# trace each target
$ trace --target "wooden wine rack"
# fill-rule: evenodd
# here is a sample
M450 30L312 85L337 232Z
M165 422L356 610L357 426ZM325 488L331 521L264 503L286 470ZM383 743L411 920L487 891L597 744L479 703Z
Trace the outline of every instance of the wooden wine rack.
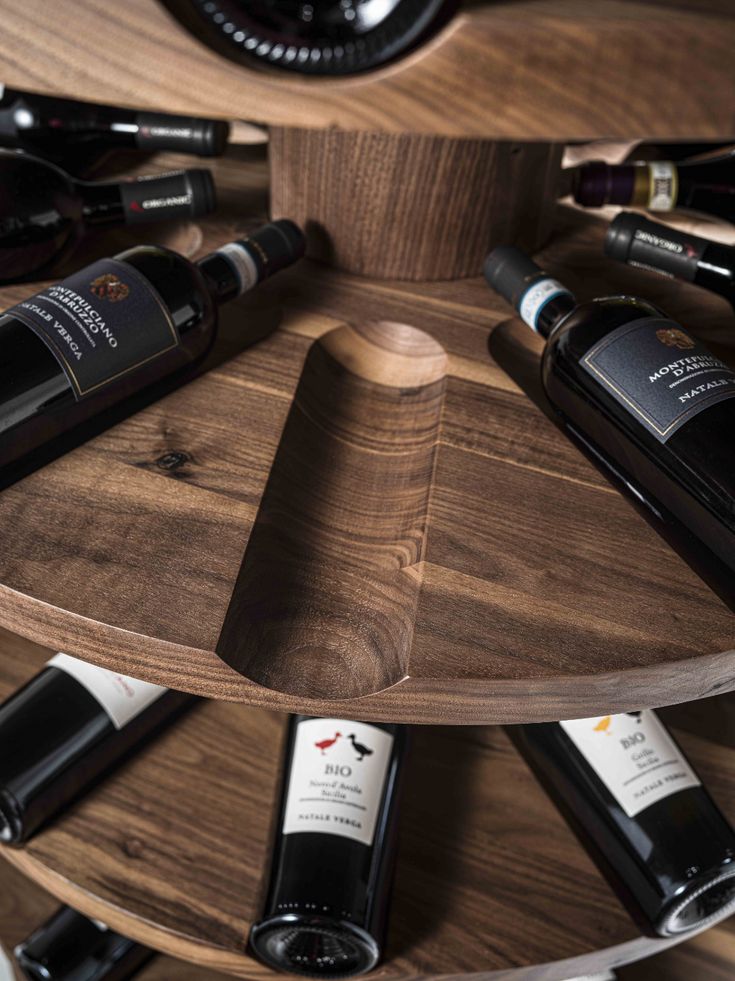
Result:
M115 233L77 253L71 269L145 239L197 257L276 214L294 216L308 227L311 258L224 310L217 345L191 383L140 398L137 413L86 428L64 454L0 493L0 699L31 677L54 649L208 699L25 846L0 852L0 942L12 946L50 911L49 896L21 893L19 872L57 898L156 949L191 963L153 962L142 978L214 981L215 971L259 980L277 976L248 956L245 937L261 903L285 712L441 725L416 731L386 961L373 973L385 981L433 977L555 981L625 963L671 947L671 942L642 936L499 729L483 725L567 718L677 703L735 689L735 623L731 612L639 513L559 432L539 384L540 344L476 275L484 250L505 237L523 244L583 298L606 293L640 292L689 325L724 358L735 363L731 309L719 298L602 259L603 221L554 202L562 140L631 135L688 139L733 136L735 12L728 0L704 0L694 10L673 0L524 0L468 3L430 43L384 69L351 79L298 79L236 66L199 45L156 0L133 0L112 10L89 0L63 0L51 26L43 0L0 1L5 42L1 76L6 85L175 112L244 117L270 126L270 167L264 146L237 146L213 165L221 208L203 222ZM725 813L735 820L735 761L730 747L703 739L696 712L671 709L687 749ZM190 158L163 155L146 161L115 159L127 175L193 165ZM711 963L727 977L735 957L732 929L721 927ZM28 295L28 285L0 289L3 308ZM695 48L697 71L681 72Z
M538 380L539 343L480 279L413 285L351 277L306 260L244 301L223 308L223 335L201 376L0 493L0 625L42 644L159 684L279 710L409 722L471 724L570 718L683 701L734 687L735 619L727 607L547 418ZM720 298L609 262L602 255L603 222L560 205L553 239L541 260L583 298L617 292L642 293L697 330L723 356L733 358L732 312ZM319 351L346 337L342 359L364 350L375 372L382 348L358 340L371 320L412 325L420 353L390 357L390 337L383 364L403 363L392 383L401 386L421 368L421 344L428 345L431 375L421 432L427 437L411 462L399 445L382 445L375 399L391 387L354 377L354 388L321 375ZM166 234L201 255L265 217L267 180L263 148L244 148L215 165L224 214ZM265 662L243 654L252 589L270 582L272 603L290 603L286 634L270 641ZM359 596L358 581L372 581L373 604L363 602L353 636L340 651L332 625ZM298 667L304 631L323 635L322 673ZM298 550L313 557L309 581L298 581L284 556ZM398 523L377 526L381 497L392 494ZM166 157L138 166L147 171L180 165L184 158ZM389 426L410 448L411 430L393 416ZM0 290L5 306L27 294L27 286ZM398 498L406 465L416 482ZM322 523L316 501L321 496L333 517ZM348 418L357 397L364 417ZM281 527L267 516L282 513Z
M283 722L266 708L361 718L460 724L469 728L420 731L414 757L388 961L376 972L385 979L438 975L559 979L644 957L667 945L641 936L499 730L476 729L472 724L567 717L659 705L733 688L734 619L726 608L560 433L544 413L537 386L538 344L479 280L416 285L359 279L306 262L225 313L222 336L203 375L0 493L0 622L9 630L0 641L0 699L32 675L49 654L20 635L141 678L213 697L23 849L0 854L55 896L155 949L241 977L270 976L245 953L245 939L261 895ZM356 602L349 571L362 563L365 588L395 598L382 619L397 653L392 673L379 673L355 639L344 655L326 643L321 653L338 671L304 671L294 657L293 632L310 628L302 613L317 606L324 624L342 609L332 594L288 590L291 611L266 659L256 663L239 653L253 588L285 589L289 527L311 535L312 579ZM417 391L422 416L393 421L385 428L416 480L403 526L382 523L357 493L374 537L366 543L331 519L340 550L320 541L310 488L298 477L308 461L325 504L350 491L350 474L374 443L375 395L394 385ZM601 259L602 222L561 206L545 263L583 296L623 290L644 293L690 322L726 356L733 342L728 306L689 286L671 284ZM165 229L166 242L197 255L262 221L267 206L264 148L241 148L215 166L228 217ZM735 764L729 750L695 738L686 744L723 805L735 817ZM392 585L377 555L404 540L415 543L405 582ZM324 353L348 366L339 392L324 371ZM373 489L390 494L390 471L373 470ZM341 406L363 407L357 438ZM139 167L149 171L183 163L167 156ZM19 285L1 291L6 306L27 292ZM268 509L288 515L280 538ZM329 469L320 458L337 433ZM91 243L79 262L94 258L103 245ZM438 807L433 793L438 778L447 785ZM120 232L113 247L125 248L130 233Z
M386 960L370 975L385 981L430 975L532 981L575 977L666 950L673 942L643 937L499 727L420 727L415 733L401 825L400 861L395 885ZM285 716L246 706L214 701L201 704L19 851L4 849L1 856L61 901L162 952L239 977L255 979L284 978L259 964L244 950L249 925L258 914L265 882L271 816L276 803ZM725 813L735 820L735 756L729 748L683 733L683 745ZM7 696L41 667L50 652L5 633L0 635L0 699Z

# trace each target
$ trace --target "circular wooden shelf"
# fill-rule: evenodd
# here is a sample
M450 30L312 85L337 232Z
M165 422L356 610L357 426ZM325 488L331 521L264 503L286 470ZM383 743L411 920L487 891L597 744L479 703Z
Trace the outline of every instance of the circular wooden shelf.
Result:
M127 0L111 18L104 5L60 1L53 31L48 26L45 0L27 0L22 4L5 4L3 25L8 51L23 50L24 58L0 58L4 83L80 98L189 114L230 116L279 125L529 140L565 140L615 136L718 137L731 132L735 82L731 53L735 42L735 18L730 0L699 0L693 9L677 0L489 0L460 3L457 15L432 40L393 64L352 78L315 79L245 67L216 54L186 31L157 0ZM98 72L103 37L106 72ZM641 58L641 38L645 38L646 56ZM695 69L681 71L695 57Z
M0 955L4 953L10 960L15 946L26 938L58 909L60 903L7 862L1 862L0 867ZM163 956L159 956L146 964L135 976L136 981L207 981L222 981L222 974L202 967ZM19 981L28 981L16 966L14 977ZM5 981L5 975L2 970L2 957L0 956L0 977Z
M729 609L538 409L538 341L479 280L415 284L359 279L305 261L246 300L223 309L222 333L207 373L0 492L0 626L45 645L143 679L203 695L289 711L408 722L473 724L570 718L674 703L735 687L735 619ZM583 297L626 291L647 296L690 325L725 358L733 357L732 312L723 299L603 259L603 223L560 205L554 237L541 260ZM216 165L224 213L202 224L202 253L259 220L265 207L266 165L252 149ZM410 352L400 354L400 326L381 357L395 372L362 379L344 364L358 365L365 344L342 324L372 320L412 324L428 344L446 355L441 378L416 389ZM27 285L1 290L3 306L28 295ZM265 611L253 609L253 595L269 582ZM262 614L275 628L267 637L252 633ZM379 419L402 445L382 445ZM309 661L299 638L324 646ZM171 450L185 455L183 466L169 470ZM337 649L342 625L353 640ZM297 582L301 567L309 569L308 582Z
M643 938L499 728L420 728L415 731L408 775L386 961L374 974L385 979L436 976L534 979L580 976L666 949L670 941ZM284 716L225 702L206 702L196 708L20 850L3 848L0 855L60 900L165 953L242 977L267 979L275 976L244 953L249 924L257 917L265 882L270 825L277 794ZM735 759L729 750L688 734L683 742L725 813L735 819ZM5 697L39 668L48 654L25 640L4 638L0 652L0 697Z

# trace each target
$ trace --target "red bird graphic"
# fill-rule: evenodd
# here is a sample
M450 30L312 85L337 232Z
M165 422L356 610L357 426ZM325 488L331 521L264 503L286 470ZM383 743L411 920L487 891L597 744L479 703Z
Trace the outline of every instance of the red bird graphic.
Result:
M315 743L314 745L321 750L322 755L325 755L325 750L329 748L341 737L341 733L336 732L334 738L330 739L326 739Z

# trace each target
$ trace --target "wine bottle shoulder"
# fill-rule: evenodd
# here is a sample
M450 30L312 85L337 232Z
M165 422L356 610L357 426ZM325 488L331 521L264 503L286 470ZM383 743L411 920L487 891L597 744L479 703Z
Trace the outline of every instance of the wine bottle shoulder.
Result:
M549 338L547 346L547 357L554 357L562 352L581 358L593 345L618 328L651 317L666 319L666 315L655 305L647 301L633 296L619 295L612 295L607 297L602 297L580 304L560 322Z

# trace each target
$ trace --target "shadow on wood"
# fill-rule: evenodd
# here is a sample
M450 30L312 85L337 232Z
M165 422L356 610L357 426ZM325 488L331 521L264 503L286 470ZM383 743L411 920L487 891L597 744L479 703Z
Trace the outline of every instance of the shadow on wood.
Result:
M445 384L446 356L442 347L424 332L402 324L375 321L359 327L342 326L326 334L310 348L247 548L216 651L230 665L260 685L300 696L345 698L374 693L400 681L407 673L428 523L429 504Z

